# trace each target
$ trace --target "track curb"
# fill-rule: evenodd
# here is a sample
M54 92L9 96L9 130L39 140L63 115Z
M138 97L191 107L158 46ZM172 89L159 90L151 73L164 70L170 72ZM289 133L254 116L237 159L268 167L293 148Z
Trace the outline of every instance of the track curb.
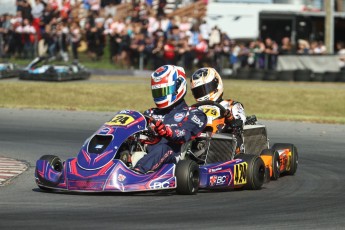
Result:
M8 184L15 178L27 170L29 167L28 163L18 160L6 157L4 157L0 156L0 188Z

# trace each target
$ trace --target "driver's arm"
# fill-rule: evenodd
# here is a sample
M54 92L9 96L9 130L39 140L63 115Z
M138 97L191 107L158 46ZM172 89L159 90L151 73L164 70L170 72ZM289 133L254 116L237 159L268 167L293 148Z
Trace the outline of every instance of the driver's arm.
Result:
M207 116L200 110L196 108L189 110L188 114L187 114L185 119L178 124L180 125L174 126L170 126L170 127L172 131L172 136L168 140L174 142L179 143L185 143L195 138L200 135L200 134L204 129L207 123Z

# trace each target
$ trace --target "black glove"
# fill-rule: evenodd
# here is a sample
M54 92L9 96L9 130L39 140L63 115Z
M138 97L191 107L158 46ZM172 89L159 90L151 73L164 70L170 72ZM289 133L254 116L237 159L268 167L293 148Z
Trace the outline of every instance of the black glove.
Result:
M243 121L240 119L235 119L230 122L230 127L234 129L238 128L242 128L243 126Z

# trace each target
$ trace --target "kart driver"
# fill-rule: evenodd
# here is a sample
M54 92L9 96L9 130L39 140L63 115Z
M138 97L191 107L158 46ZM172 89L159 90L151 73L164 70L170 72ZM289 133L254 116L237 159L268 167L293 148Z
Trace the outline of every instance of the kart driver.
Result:
M210 100L218 103L222 105L227 111L225 121L225 127L221 132L228 132L232 133L236 136L237 140L236 154L244 151L244 147L243 140L241 132L246 121L245 112L243 106L240 102L234 101L230 99L226 100L223 99L223 85L222 80L220 76L217 71L213 68L206 67L197 70L193 74L191 78L191 87L192 93L196 101L199 102ZM208 121L212 123L212 118L208 117Z
M198 136L207 124L207 117L203 112L196 108L189 107L184 100L187 91L186 84L186 78L184 68L172 65L164 65L155 70L151 76L151 87L153 99L157 107L155 108L148 109L144 114L152 117L156 122L153 127L156 133L163 138L156 144L152 144L147 146L148 154L145 155L135 164L134 169L139 172L144 173L157 170L162 164L169 163L177 163L180 158L181 149L182 145Z

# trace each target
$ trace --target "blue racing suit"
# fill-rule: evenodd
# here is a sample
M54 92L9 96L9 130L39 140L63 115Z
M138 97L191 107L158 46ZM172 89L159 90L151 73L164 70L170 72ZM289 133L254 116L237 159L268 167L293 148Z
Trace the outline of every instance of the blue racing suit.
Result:
M181 152L181 148L183 144L193 139L199 135L205 127L207 123L207 118L205 114L197 108L189 107L184 100L183 100L171 108L165 109L159 109L155 108L147 110L144 114L152 117L158 121L162 121L165 125L170 127L172 131L172 136L168 138L163 138L156 144L148 145L148 153L135 164L135 169L143 173L157 170L163 163L177 163Z

